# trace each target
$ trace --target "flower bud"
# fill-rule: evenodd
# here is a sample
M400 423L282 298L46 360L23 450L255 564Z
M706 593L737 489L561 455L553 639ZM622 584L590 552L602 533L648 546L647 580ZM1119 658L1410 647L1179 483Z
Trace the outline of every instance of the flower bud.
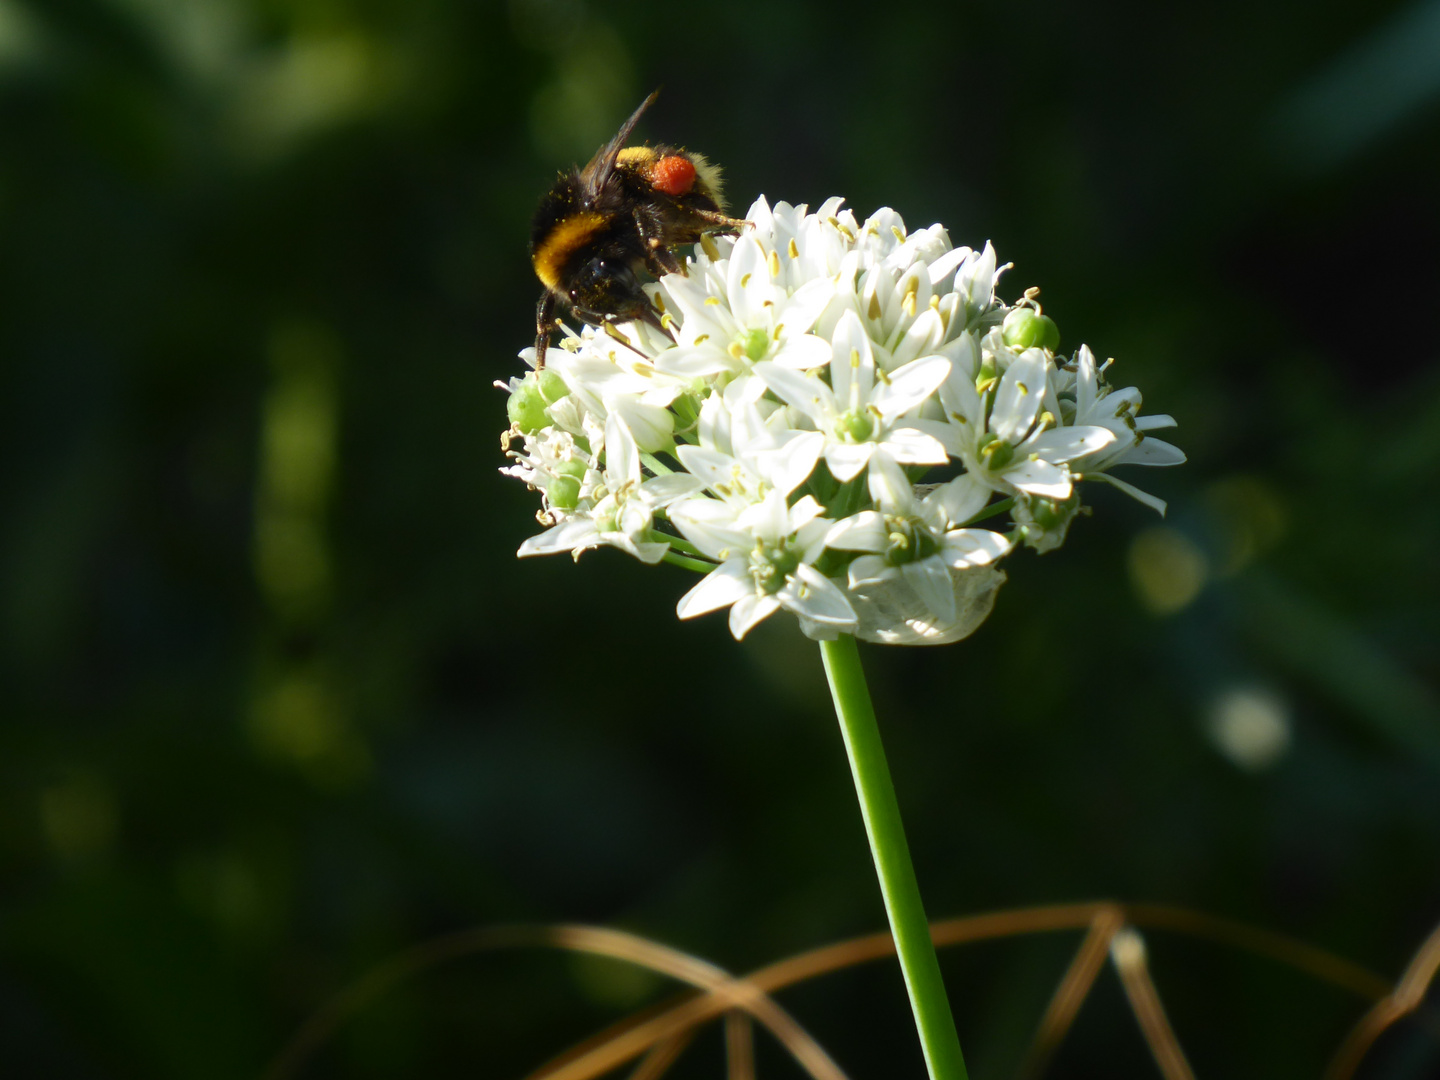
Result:
M574 509L578 504L581 487L587 468L583 461L572 459L556 465L554 478L545 490L551 507L566 510Z
M550 369L544 369L534 374L541 395L547 405L553 404L569 394L569 388L558 373Z
M549 419L545 411L547 403L537 382L529 376L512 392L507 403L507 414L510 421L524 433L533 434L548 425Z
M1029 307L1018 307L1007 315L1002 325L1002 337L1005 345L1018 349L1040 347L1055 352L1061 343L1058 327L1053 320Z

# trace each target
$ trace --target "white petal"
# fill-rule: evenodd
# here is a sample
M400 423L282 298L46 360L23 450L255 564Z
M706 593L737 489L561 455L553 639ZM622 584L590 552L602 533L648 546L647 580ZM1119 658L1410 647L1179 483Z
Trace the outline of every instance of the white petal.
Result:
M869 554L860 556L850 563L848 570L850 587L853 589L880 583L887 579L899 576L896 568L890 565L882 555Z
M642 499L652 509L663 508L678 499L698 493L705 485L700 478L679 473L673 473L655 477L644 482L641 488Z
M787 342L809 332L834 295L835 283L827 276L808 281L797 290L782 307L777 317L780 341Z
M734 481L736 472L740 467L738 462L731 456L718 451L686 444L677 447L677 455L684 467L707 487L723 497L720 487L728 488Z
M600 533L590 518L574 518L526 540L517 551L517 557L558 553L595 545L600 542Z
M652 453L667 449L673 441L674 415L663 407L643 403L627 396L607 399L606 403L612 418L618 416L632 435L635 443L642 450ZM607 446L609 437L609 425L607 420Z
M687 379L701 378L722 372L738 370L741 365L723 350L707 342L701 346L686 347L682 346L662 351L656 358L656 368L665 373Z
M781 602L774 595L757 596L752 594L737 601L731 609L729 620L729 628L737 641L742 639L752 627L780 608Z
M822 424L828 411L833 407L834 398L830 389L821 380L770 362L763 362L755 365L755 372L769 389L788 403L798 409L818 425Z
M754 455L757 468L770 483L783 494L787 496L810 476L824 448L825 438L820 432L789 432L790 437L774 450L756 451Z
M1124 492L1143 504L1152 508L1164 518L1167 508L1167 504L1164 500L1160 499L1108 474L1089 474L1086 478L1107 483Z
M917 407L943 383L950 372L950 362L942 356L927 356L913 361L891 372L886 383L876 388L870 399L875 408L887 419L893 419Z
M614 534L614 539L609 540L610 545L626 551L644 563L654 565L662 561L670 546L668 543L660 543L644 541L635 541L625 536Z
M1038 349L1027 349L1010 367L1001 380L991 412L990 429L1001 439L1013 444L1021 441L1033 425L1044 398L1046 374L1046 360L1043 352Z
M992 493L991 489L974 477L967 473L945 484L927 497L927 501L932 499L937 502L948 525L963 525L981 511L989 501Z
M843 483L852 479L864 469L876 448L876 444L870 443L849 444L830 442L825 447L824 456L831 473L837 480Z
M778 544L790 535L790 514L783 493L771 490L762 502L749 506L735 519L738 527L752 532L754 536L770 544Z
M961 247L950 250L929 265L928 270L932 287L938 288L947 276L953 273L960 264L972 253L969 247Z
M946 464L948 458L944 444L934 436L914 427L903 427L888 432L883 438L883 449L901 464L927 464L931 465Z
M991 530L977 528L956 530L946 534L942 543L941 557L947 565L957 569L986 565L1004 556L1011 550L1012 542L1007 536Z
M867 477L869 491L873 501L887 512L907 515L912 513L915 501L913 487L900 466L889 453L881 452L872 456Z
M814 523L819 525L821 535L828 531L828 524L815 522L823 515L825 509L813 496L806 494L799 499L788 510L788 531L791 535L803 533ZM802 539L801 546L806 546L806 542Z
M753 545L753 538L736 526L736 512L727 504L716 499L699 498L685 500L670 507L667 512L669 519L689 542L698 548L708 557L725 561L740 553L746 553Z
M830 372L835 402L839 410L844 411L856 406L862 406L869 400L874 382L874 358L871 341L858 315L848 309L841 317L832 335L832 357Z
M1003 479L1021 490L1029 493L1057 499L1069 498L1072 486L1069 475L1063 467L1041 460L1030 460L1026 459L1011 465L1002 472Z
M1097 426L1075 426L1058 428L1039 433L1025 443L1024 450L1037 454L1044 460L1056 463L1062 463L1105 448L1115 441L1115 434L1107 428Z
M729 260L727 276L727 294L736 319L743 326L758 326L767 321L762 305L769 287L769 278L766 254L754 235L748 232L737 239Z
M1184 463L1187 459L1185 453L1172 444L1153 438L1147 437L1140 440L1138 444L1125 452L1117 459L1116 463L1155 466L1171 466Z
M779 595L784 606L817 622L842 627L856 624L856 614L841 589L811 566L800 564Z
M919 314L893 350L891 360L897 368L923 355L930 353L940 341L943 334L943 322L938 310L927 308Z
M727 561L710 573L681 598L677 605L677 616L682 619L691 618L737 602L743 598L755 596L755 586L745 559L739 558Z
M791 369L805 370L826 365L831 361L832 351L829 342L815 335L803 334L784 340L773 362Z
M888 541L883 515L874 511L863 511L836 523L828 530L825 543L827 547L841 550L883 552L886 548Z
M942 622L951 622L955 616L955 603L952 578L948 569L938 557L930 557L917 562L904 565L901 569L902 576L929 610Z

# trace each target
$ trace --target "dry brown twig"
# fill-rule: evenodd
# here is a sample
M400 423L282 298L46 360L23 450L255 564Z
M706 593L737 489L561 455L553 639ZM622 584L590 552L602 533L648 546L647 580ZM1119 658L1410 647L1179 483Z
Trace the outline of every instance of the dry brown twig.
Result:
M612 957L670 976L698 990L642 1010L566 1051L530 1076L529 1080L592 1080L639 1058L629 1080L658 1080L680 1056L704 1023L725 1015L728 1080L754 1080L752 1022L758 1022L775 1036L814 1080L845 1080L838 1066L770 995L800 981L894 954L893 939L885 932L843 941L795 955L738 978L692 955L622 932L589 926L487 928L451 935L412 949L368 973L312 1016L264 1073L265 1080L288 1080L344 1020L397 982L459 956L500 948L549 947ZM1069 1029L1109 952L1114 960L1133 1012L1166 1080L1194 1080L1148 973L1143 942L1133 927L1146 926L1219 942L1287 965L1376 1002L1346 1040L1326 1074L1326 1080L1348 1080L1373 1041L1390 1024L1417 1008L1440 965L1440 926L1421 947L1395 987L1380 976L1327 951L1280 934L1182 908L1157 905L1122 905L1107 901L1017 909L935 922L930 929L937 947L1043 932L1086 930L1086 934L1051 999L1020 1075L1038 1077Z
M1418 949L1394 989L1375 1003L1351 1031L1326 1069L1325 1080L1349 1080L1372 1045L1387 1028L1417 1009L1425 997L1440 967L1440 925L1437 925Z

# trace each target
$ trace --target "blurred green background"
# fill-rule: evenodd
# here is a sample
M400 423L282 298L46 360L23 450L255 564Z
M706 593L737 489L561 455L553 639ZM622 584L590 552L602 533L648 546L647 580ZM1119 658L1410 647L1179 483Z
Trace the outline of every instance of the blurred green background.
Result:
M719 616L676 624L686 571L644 567L615 551L516 563L538 500L498 472L506 379L534 330L528 216L558 168L587 158L652 87L665 87L641 134L698 147L726 167L732 200L846 197L861 216L883 204L1015 262L1003 294L1038 285L1067 342L1118 358L1113 377L1177 419L1187 467L1121 475L1172 501L1167 521L1103 487L1061 553L1017 556L991 622L958 647L864 651L931 915L1103 897L1182 904L1291 933L1394 976L1440 915L1440 368L1440 2L1225 1L1215 4L603 4L590 0L0 0L0 382L4 400L0 582L0 1074L60 1078L255 1078L307 1015L397 949L467 926L514 920L598 921L659 938L737 970L883 924L883 913L815 647L777 619L737 646ZM345 1026L302 1076L514 1077L666 988L616 965L531 953L466 959L403 984ZM1314 1077L1365 1003L1266 961L1157 932L1148 937L1157 984L1200 1077ZM1055 935L947 952L946 974L976 1080L1010 1075L1077 938ZM877 964L782 996L854 1078L922 1075L897 969ZM1155 1075L1112 973L1103 975L1050 1076ZM1412 1021L1382 1040L1362 1077L1440 1076L1440 1040ZM671 1075L720 1076L721 1040L712 1030ZM761 1076L800 1075L763 1037Z

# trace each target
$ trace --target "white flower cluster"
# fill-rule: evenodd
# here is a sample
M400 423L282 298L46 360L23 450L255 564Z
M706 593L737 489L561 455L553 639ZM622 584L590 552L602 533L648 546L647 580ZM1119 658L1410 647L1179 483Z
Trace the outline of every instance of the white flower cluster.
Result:
M1105 480L1163 513L1164 503L1107 474L1117 464L1177 465L1184 454L1148 433L1174 424L1168 416L1142 417L1139 391L1111 388L1088 348L1057 356L1058 332L1030 295L1013 307L997 301L995 251L954 247L940 225L908 233L900 216L886 207L862 223L834 197L814 211L760 199L747 212L752 227L736 238L705 238L681 274L668 275L649 289L664 331L637 322L572 330L548 353L546 370L511 380L505 470L542 494L544 531L520 546L521 557L613 545L651 564L666 559L707 573L677 604L682 619L727 607L736 639L779 608L791 610L812 638L833 638L842 632L885 643L942 643L964 637L983 621L1005 576L996 566L1019 543L1043 552L1059 546L1080 506L1077 481Z

